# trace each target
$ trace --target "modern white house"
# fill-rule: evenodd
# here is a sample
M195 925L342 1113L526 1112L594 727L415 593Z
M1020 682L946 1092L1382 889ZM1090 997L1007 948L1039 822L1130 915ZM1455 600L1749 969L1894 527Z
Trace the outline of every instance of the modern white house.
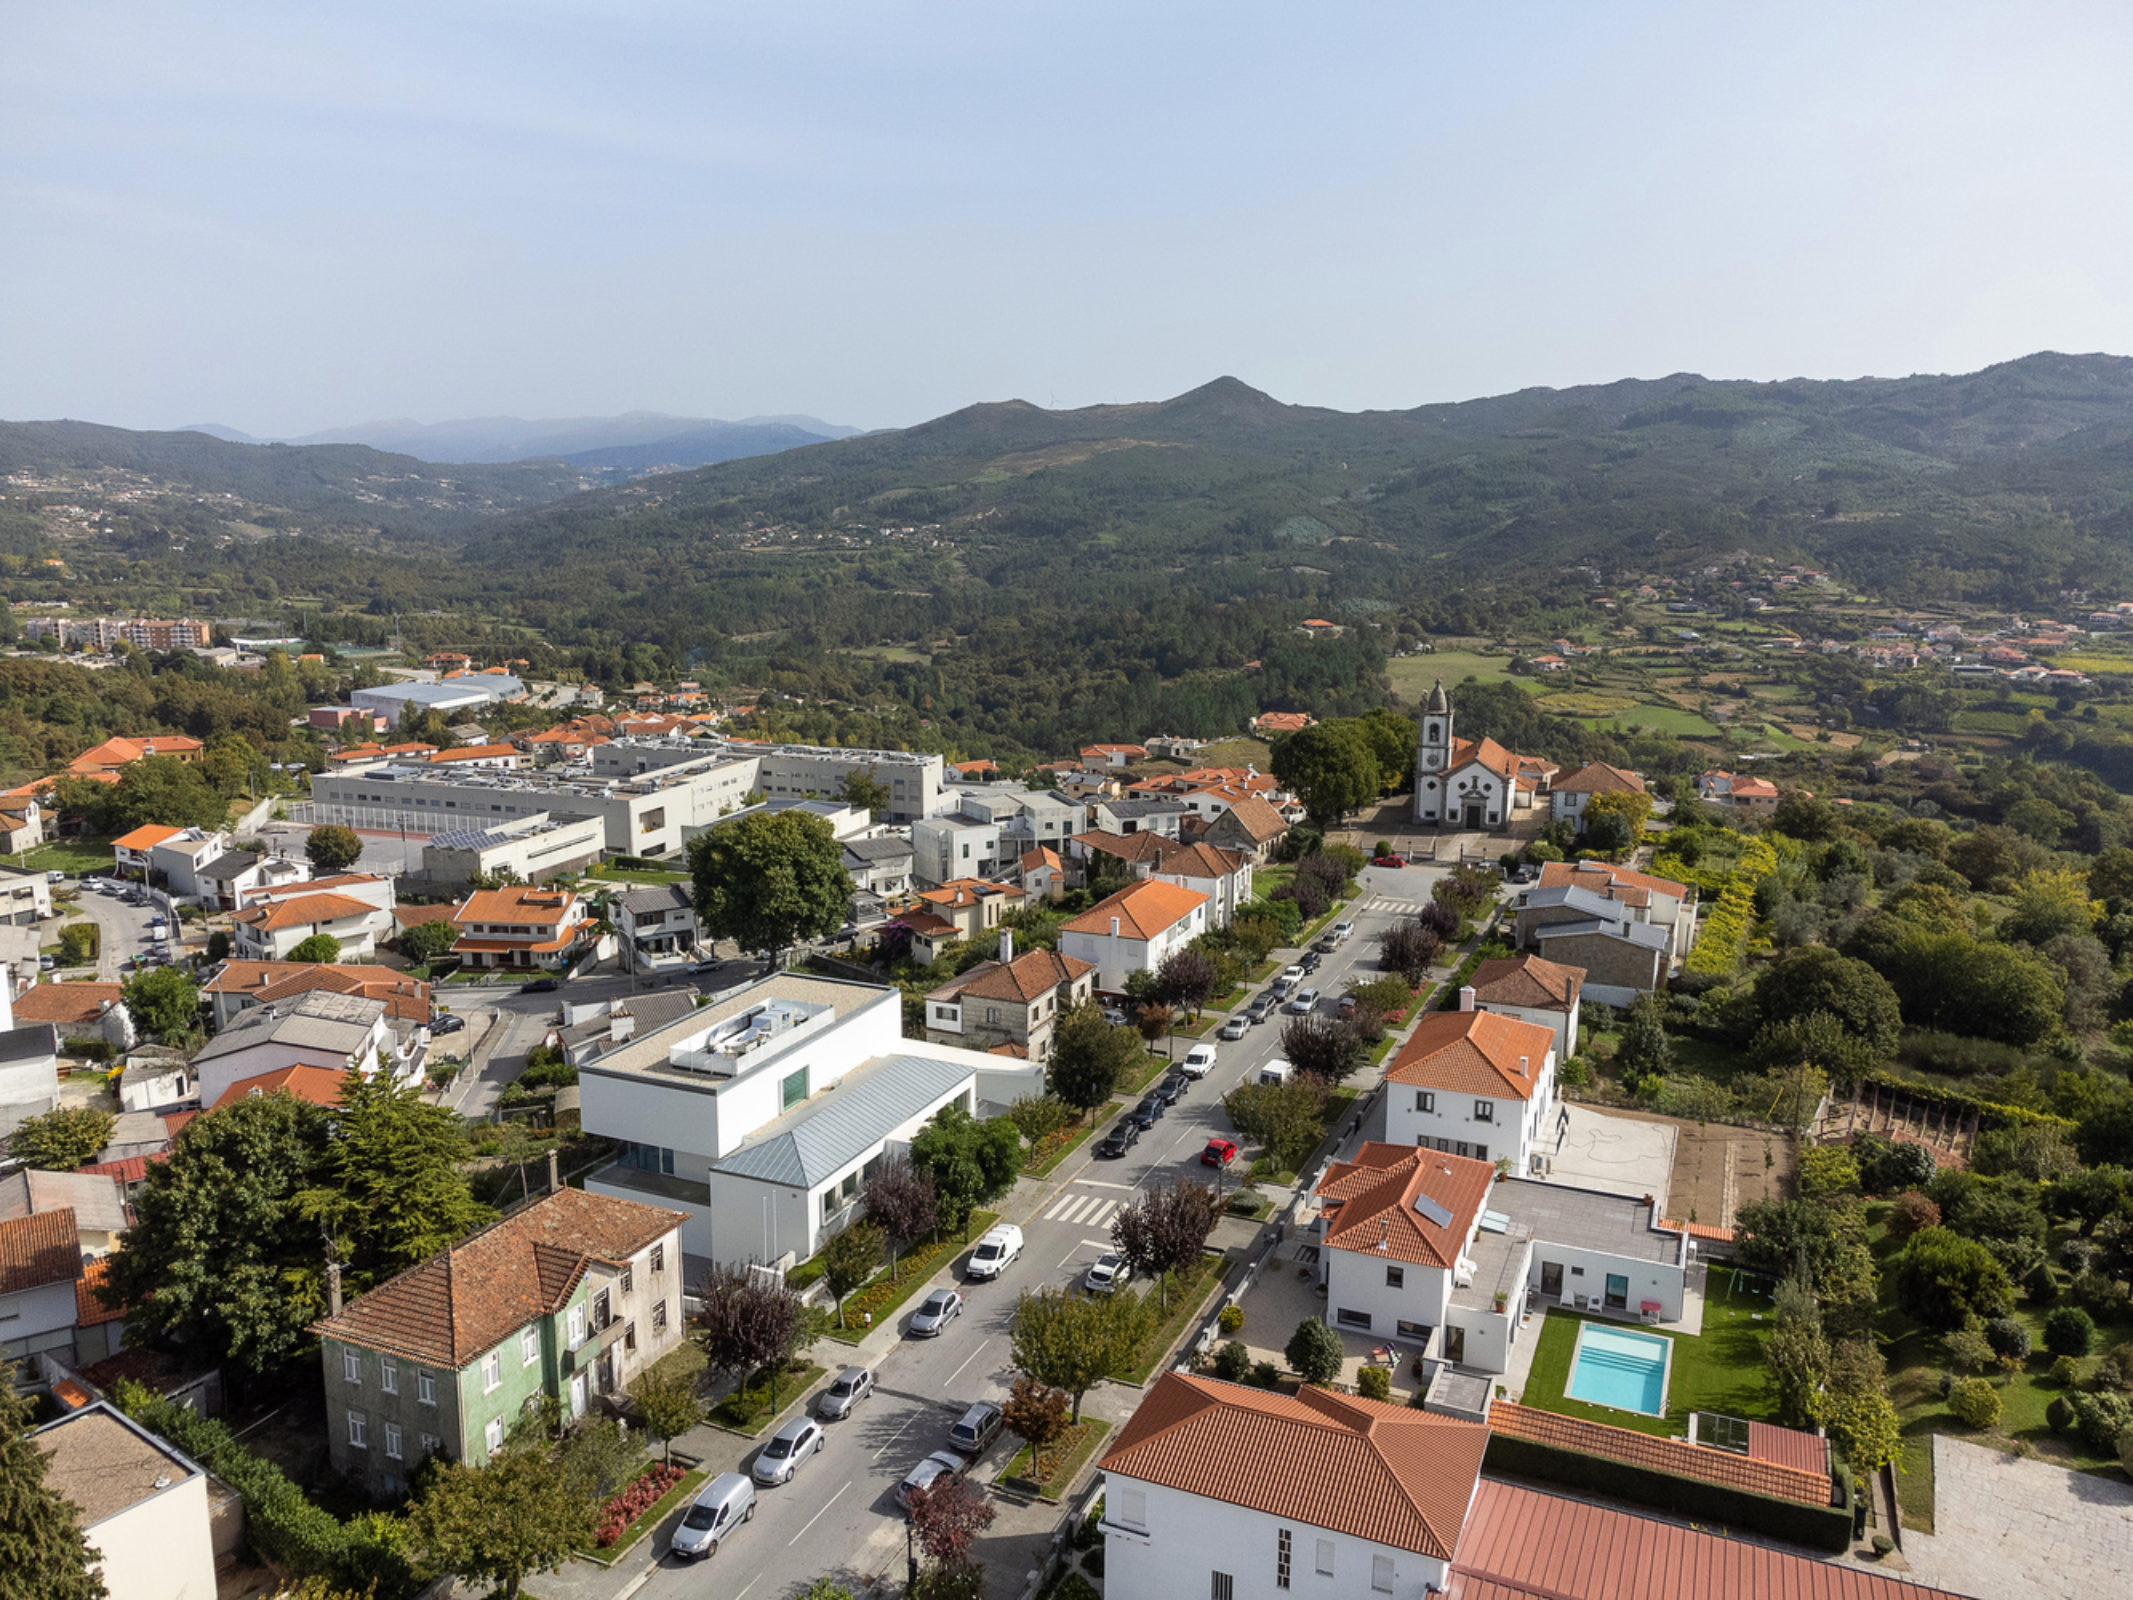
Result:
M623 968L634 973L668 973L686 965L692 958L698 941L698 922L690 892L680 884L633 885L610 901L610 917L617 934Z
M1123 994L1129 974L1141 969L1157 970L1166 959L1211 927L1211 897L1203 892L1151 878L1132 884L1059 928L1059 952L1088 963L1095 969L1094 988L1107 993Z
M205 870L230 849L230 839L223 833L189 826L155 843L147 852L150 873L162 875L171 895L187 899L197 899L210 896L212 891L204 876Z
M1155 1383L1100 1464L1104 1477L1105 1593L1109 1600L1263 1600L1300 1596L1315 1600L1386 1596L1394 1600L1419 1600L1444 1593L1463 1524L1477 1485L1488 1430L1478 1423L1308 1387L1291 1396L1171 1371Z
M98 1570L111 1600L216 1600L217 1583L208 1476L200 1466L108 1404L98 1401L50 1422L30 1436L47 1459L46 1484L73 1506L88 1542L99 1558Z
M1567 1062L1579 1052L1580 1012L1585 972L1579 967L1557 963L1529 953L1483 961L1473 972L1468 987L1473 997L1474 1008L1547 1027L1554 1033L1557 1064Z
M1514 1172L1524 1170L1547 1118L1555 1112L1556 1067L1555 1036L1547 1027L1496 1013L1464 1009L1426 1014L1403 1045L1386 1074L1386 1139L1484 1161L1507 1160ZM1471 996L1462 990L1462 1003L1471 1005Z
M339 942L341 956L353 958L373 956L379 942L395 936L398 926L393 911L396 901L393 879L378 875L353 873L248 890L238 894L239 908L233 916L233 950L238 959L254 961L285 961L296 947L315 934L326 934Z
M780 972L664 1027L647 1030L579 1067L583 1128L623 1144L621 1159L588 1178L588 1191L674 1208L683 1214L682 1246L691 1256L732 1263L804 1261L857 1214L864 1183L885 1157L898 1151L942 1108L954 1104L974 1114L1043 1091L1042 1064L903 1037L901 993L892 989Z

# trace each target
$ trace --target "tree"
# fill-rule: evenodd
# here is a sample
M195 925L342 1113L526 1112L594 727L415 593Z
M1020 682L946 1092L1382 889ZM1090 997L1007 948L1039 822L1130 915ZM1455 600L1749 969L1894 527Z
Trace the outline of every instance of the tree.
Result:
M713 1371L726 1375L768 1372L773 1414L776 1409L777 1381L804 1336L806 1320L805 1308L799 1296L747 1268L714 1264L707 1274L701 1294L703 1308L698 1317L698 1340Z
M1299 1077L1280 1084L1244 1083L1224 1098L1223 1105L1234 1126L1248 1138L1258 1142L1278 1171L1295 1171L1324 1138L1325 1089L1315 1081Z
M1385 967L1399 976L1410 991L1421 988L1442 947L1442 937L1433 929L1426 927L1417 919L1394 924L1381 938L1381 961Z
M464 1121L447 1108L427 1102L414 1084L396 1086L387 1072L351 1074L341 1083L332 1131L316 1183L295 1197L298 1209L332 1235L353 1289L368 1288L430 1258L494 1218L495 1212L473 1200L463 1168L470 1152Z
M1360 1034L1344 1020L1312 1015L1301 1017L1284 1025L1281 1040L1282 1054L1298 1072L1329 1086L1344 1080L1361 1066L1365 1052Z
M7 1141L8 1152L30 1168L49 1171L70 1171L92 1160L105 1148L116 1119L112 1113L85 1107L63 1107L21 1122Z
M323 933L314 933L296 944L289 952L289 958L292 962L322 964L335 962L339 957L341 946L338 939Z
M2055 1356L2082 1357L2089 1353L2095 1334L2095 1324L2089 1313L2078 1307L2058 1307L2048 1314L2044 1323L2043 1340L2045 1349Z
M177 967L163 966L141 973L126 983L121 998L134 1022L146 1032L164 1040L196 1033L200 1026L198 989L193 980Z
M1011 1189L1019 1174L1022 1160L1020 1134L1006 1117L979 1121L955 1103L942 1108L912 1140L910 1158L914 1169L930 1180L939 1205L942 1222L952 1228L965 1228L971 1211Z
M1352 722L1338 719L1309 726L1281 740L1273 749L1271 762L1276 778L1302 801L1313 824L1322 830L1338 823L1345 814L1367 804L1378 797L1381 785L1377 761L1367 738Z
M59 938L59 965L67 967L84 965L96 959L100 938L98 925L92 922L75 922L62 927Z
M1082 1400L1088 1389L1135 1358L1155 1319L1143 1296L1122 1289L1107 1295L1080 1295L1058 1285L1021 1295L1011 1328L1013 1364L1020 1372L1073 1396L1072 1420L1079 1423Z
M1005 1425L1039 1452L1063 1435L1069 1426L1070 1401L1067 1393L1025 1374L1015 1380L1010 1397L1003 1409Z
M1051 1090L1061 1101L1085 1114L1104 1104L1142 1053L1130 1031L1112 1025L1097 1006L1086 1002L1062 1013L1056 1026L1049 1070Z
M1187 947L1176 951L1165 959L1157 973L1156 996L1166 1004L1186 1007L1195 1018L1215 994L1219 978L1217 962L1202 949Z
M879 822L892 803L891 787L879 779L876 767L870 764L863 768L856 768L846 776L839 790L839 797L846 805L867 811L871 821Z
M1671 1043L1663 1024L1665 1003L1658 995L1640 994L1625 1015L1615 1057L1625 1087L1634 1092L1648 1079L1663 1076L1671 1060Z
M1784 1024L1818 1012L1834 1016L1880 1058L1892 1054L1904 1024L1900 1002L1894 986L1864 961L1853 959L1826 947L1812 946L1789 951L1764 973L1755 986L1754 1001L1764 1025Z
M1169 1273L1185 1269L1200 1260L1207 1239L1222 1214L1222 1203L1212 1187L1180 1178L1166 1186L1149 1190L1140 1200L1127 1204L1115 1215L1110 1234L1116 1247L1137 1272L1158 1278L1160 1311L1167 1312L1167 1281Z
M1828 802L1802 791L1794 790L1784 795L1772 814L1771 826L1774 830L1804 842L1819 843L1835 837L1838 827L1836 808Z
M662 1459L671 1461L671 1440L698 1425L704 1418L704 1406L697 1393L694 1375L659 1372L656 1368L631 1382L630 1396L645 1432L662 1443Z
M402 956L412 963L426 966L449 953L459 936L458 926L446 918L403 928L398 937L398 947Z
M1284 1355L1290 1366L1308 1385L1323 1386L1330 1384L1338 1377L1345 1359L1345 1350L1339 1335L1319 1318L1310 1318L1299 1323L1284 1349Z
M47 1483L48 1458L29 1436L30 1403L15 1391L16 1369L12 1363L0 1364L0 1600L101 1600L108 1593L99 1573L102 1558L89 1545L74 1506Z
M1170 1032L1175 1022L1175 1014L1171 1006L1153 1001L1140 1005L1135 1012L1135 1027L1145 1042L1152 1047Z
M1619 812L1602 809L1596 809L1585 817L1581 836L1583 844L1590 850L1612 857L1618 856L1634 847L1638 839L1627 818ZM1595 801L1609 797L1595 795Z
M1863 1211L1856 1201L1840 1205L1812 1199L1750 1201L1740 1206L1736 1216L1736 1256L1744 1265L1779 1278L1800 1272L1823 1303L1852 1305L1873 1300L1875 1289L1875 1265L1865 1240Z
M1588 838L1594 821L1603 818L1618 818L1622 825L1620 833L1630 845L1641 840L1652 809L1652 798L1643 791L1604 791L1592 795L1583 810Z
M1867 1338L1842 1340L1833 1350L1830 1383L1823 1401L1823 1426L1857 1476L1875 1472L1893 1457L1900 1441L1900 1421L1887 1392L1885 1365L1879 1352Z
M1968 1316L1991 1316L2003 1310L2012 1298L2012 1285L2004 1266L1982 1243L1959 1235L1944 1227L1926 1228L1912 1237L1897 1259L1894 1289L1897 1306L1916 1320L1940 1330L1960 1327Z
M695 908L707 939L734 939L744 951L781 952L799 940L836 933L850 914L853 886L843 864L843 848L825 820L799 811L759 812L717 824L688 842L688 861L693 883Z
M196 766L176 757L154 756L130 763L123 769L118 784L107 786L99 808L98 825L115 834L150 823L173 827L217 828L224 822L228 806Z
M2041 947L2066 934L2092 934L2103 907L2090 897L2087 877L2079 871L2062 868L2028 872L2015 896L2014 908L1997 930L2003 939Z
M349 827L331 824L312 827L306 837L303 851L317 875L326 876L339 873L352 866L362 855L364 845L360 837Z
M851 1224L830 1239L824 1246L824 1280L835 1301L838 1326L844 1327L842 1304L845 1297L863 1284L883 1260L887 1239L885 1229L873 1222L861 1220Z
M317 1180L328 1136L325 1111L286 1093L243 1098L190 1123L165 1161L151 1163L133 1202L136 1220L109 1261L109 1299L128 1308L129 1331L169 1343L202 1366L229 1362L254 1375L266 1373L297 1354L306 1344L305 1328L323 1312L325 1251L318 1226L299 1212L295 1197Z
M1778 1286L1775 1302L1775 1326L1764 1348L1764 1359L1770 1368L1780 1420L1788 1427L1811 1429L1817 1424L1822 1392L1829 1376L1831 1352L1811 1286L1796 1275L1788 1275Z
M598 1508L547 1448L521 1443L494 1454L485 1466L439 1461L407 1514L408 1541L436 1567L469 1582L499 1585L506 1600L517 1595L526 1574L557 1570L591 1540Z
M967 1562L969 1549L979 1535L992 1525L996 1512L988 1497L959 1474L944 1474L924 1489L913 1490L908 1499L908 1510L915 1538L931 1560L945 1566L958 1566Z
M916 1170L907 1157L899 1155L887 1157L864 1191L863 1200L868 1216L886 1230L891 1244L892 1281L899 1281L899 1261L901 1250L922 1234L929 1233L937 1226L939 1215L938 1198L930 1178Z

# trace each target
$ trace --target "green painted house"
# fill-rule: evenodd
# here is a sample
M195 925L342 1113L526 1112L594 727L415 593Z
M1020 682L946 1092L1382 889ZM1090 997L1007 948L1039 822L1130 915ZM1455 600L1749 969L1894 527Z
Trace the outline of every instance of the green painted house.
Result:
M331 1456L335 1470L382 1496L401 1493L413 1468L430 1453L481 1464L500 1446L514 1421L544 1395L575 1416L626 1390L632 1377L678 1345L683 1338L681 1213L568 1188L551 1193L374 1289L318 1324Z

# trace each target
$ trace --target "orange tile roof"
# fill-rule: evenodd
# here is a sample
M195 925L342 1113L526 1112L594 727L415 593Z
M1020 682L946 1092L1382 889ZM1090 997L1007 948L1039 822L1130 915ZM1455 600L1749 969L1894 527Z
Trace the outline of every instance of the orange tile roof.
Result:
M961 930L954 924L929 911L902 912L896 919L913 934L930 939L936 939L944 935L959 935Z
M1046 949L1025 952L1006 967L996 962L984 963L931 993L930 998L944 998L961 995L1025 1004L1096 969L1093 963Z
M1100 1464L1102 1470L1440 1559L1451 1557L1479 1473L1487 1431L1475 1423L1307 1387L1293 1397L1170 1371L1151 1389Z
M1596 861L1552 862L1543 865L1538 887L1578 887L1605 893L1612 886L1625 903L1645 903L1621 894L1622 890L1637 890L1682 899L1689 893L1686 886L1676 882Z
M1146 831L1121 835L1102 830L1091 830L1074 836L1074 842L1084 850L1105 854L1133 864L1159 861L1166 846L1176 844L1155 833Z
M1062 870L1062 865L1058 854L1052 848L1039 846L1023 853L1019 863L1025 871L1048 870L1055 872Z
M965 878L951 880L938 888L921 892L919 898L933 905L959 909L981 904L984 899L999 896L1024 897L1024 891L1018 888L986 880Z
M1530 1099L1539 1084L1547 1054L1554 1048L1555 1036L1550 1028L1499 1013L1476 1010L1426 1013L1398 1053L1385 1076L1388 1081L1455 1094Z
M1686 1233L1690 1237L1721 1243L1730 1244L1736 1240L1734 1230L1727 1228L1676 1219L1659 1219L1654 1226L1661 1230Z
M89 1022L99 1017L109 1004L116 1004L123 994L123 985L118 983L80 982L41 982L34 985L14 1001L12 1013L17 1026L27 1023L48 1023L59 1026Z
M429 764L435 765L480 760L505 759L518 760L520 753L515 745L507 743L460 747L439 751L430 757Z
M1151 939L1208 903L1210 897L1204 893L1150 878L1123 889L1062 926L1064 931L1108 936L1112 917L1118 918L1120 936L1137 940Z
M108 771L148 757L198 753L204 748L201 741L181 735L158 735L140 739L114 737L84 752L69 763L69 773L79 774Z
M1127 753L1145 756L1147 752L1144 746L1136 744L1093 744L1081 748L1080 753L1085 758L1095 754L1108 755L1114 753Z
M416 742L408 742L388 746L372 743L344 748L328 755L329 762L345 762L362 759L371 759L391 755L435 755L438 747Z
M1830 1445L1825 1437L1800 1430L1751 1420L1748 1425L1748 1455L1750 1459L1827 1477L1830 1469Z
M69 1206L0 1221L0 1294L11 1294L49 1284L79 1280L83 1269L74 1209Z
M298 1099L319 1106L339 1105L342 1085L349 1076L348 1069L305 1064L295 1064L233 1082L209 1110L217 1110L255 1095L286 1092Z
M64 1378L52 1386L51 1393L71 1410L79 1410L93 1403L94 1395L74 1379Z
M1498 1400L1489 1411L1489 1423L1493 1432L1661 1472L1810 1506L1829 1506L1832 1483L1826 1468L1818 1472L1756 1459L1714 1447L1649 1434Z
M574 895L567 891L526 886L515 886L501 889L475 891L455 909L451 919L458 923L544 923L559 927L581 919L582 909Z
M312 1325L314 1333L453 1370L460 1370L537 1317L553 1314L567 1304L592 1263L621 1263L683 1224L684 1214L565 1187L365 1293L336 1316ZM669 1270L679 1272L682 1263L670 1257Z
M1245 855L1203 843L1185 844L1173 843L1172 848L1161 857L1156 868L1158 872L1178 876L1206 879L1226 877L1235 873L1247 864Z
M1353 1162L1332 1162L1316 1191L1329 1210L1323 1241L1327 1246L1440 1268L1451 1268L1469 1237L1497 1173L1494 1163L1403 1145L1365 1142ZM1450 1213L1450 1221L1441 1227L1415 1210L1415 1201L1426 1195Z
M256 887L242 892L242 903L248 906L355 885L373 885L391 881L379 875L363 873L345 873L328 877L293 881L286 884Z
M1575 793L1645 793L1646 787L1641 775L1595 761L1558 780L1551 785L1556 792Z
M1297 732L1310 725L1311 719L1307 714L1274 712L1262 714L1254 719L1254 725L1259 731L1282 732Z
M108 1281L108 1258L98 1257L88 1261L75 1285L77 1326L94 1326L120 1319L125 1314L123 1309L107 1303L100 1292Z
M1585 968L1550 961L1528 953L1511 957L1491 959L1478 964L1469 981L1478 1002L1526 1007L1567 1010L1577 1000L1585 977Z
M303 894L256 904L234 914L233 920L266 931L274 931L371 914L379 909L366 901L330 892Z
M113 848L135 851L145 851L162 842L180 834L183 830L179 828L145 823L113 841Z
M1278 837L1287 830L1288 824L1271 804L1255 794L1232 804L1227 815L1235 820L1258 845Z

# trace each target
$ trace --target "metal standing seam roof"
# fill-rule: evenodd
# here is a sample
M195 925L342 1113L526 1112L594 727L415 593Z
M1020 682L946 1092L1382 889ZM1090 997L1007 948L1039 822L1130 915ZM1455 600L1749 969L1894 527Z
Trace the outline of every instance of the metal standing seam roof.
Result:
M1595 918L1585 920L1542 925L1532 930L1531 936L1537 940L1592 933L1624 940L1654 951L1662 950L1668 942L1669 932L1665 926L1626 921L1614 918Z
M872 1061L855 1070L817 1100L806 1102L767 1125L739 1148L712 1165L712 1172L799 1188L811 1188L830 1179L888 1136L892 1130L922 1113L976 1074L971 1064L898 1053Z

